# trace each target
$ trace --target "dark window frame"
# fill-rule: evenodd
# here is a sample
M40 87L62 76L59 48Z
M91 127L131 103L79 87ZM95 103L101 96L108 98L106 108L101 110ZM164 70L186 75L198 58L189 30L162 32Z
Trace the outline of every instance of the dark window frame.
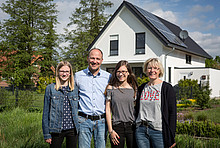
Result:
M145 54L145 32L140 32L142 33L136 33L135 36L135 54Z
M111 35L110 38L110 56L118 56L119 47L118 43L119 45L119 39L115 40L111 40L111 36L117 36L118 39L118 35Z
M191 59L192 59L191 55L187 55L186 53L186 62L187 64L191 64Z
M171 83L171 67L168 67L168 82Z

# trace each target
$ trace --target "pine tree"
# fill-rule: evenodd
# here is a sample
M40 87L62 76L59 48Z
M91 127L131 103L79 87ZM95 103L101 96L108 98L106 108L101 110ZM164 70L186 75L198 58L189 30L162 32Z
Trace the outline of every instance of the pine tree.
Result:
M70 18L70 22L67 26L67 27L74 26L75 28L76 29L70 31L67 29L65 29L65 34L63 35L65 43L66 42L70 44L68 46L64 47L63 53L64 55L64 59L69 61L73 66L73 71L75 72L80 70L86 68L87 64L87 59L86 61L87 54L88 54L86 50L91 43L98 34L107 21L110 16L111 15L108 15L104 14L104 10L109 7L113 7L111 6L114 4L109 1L101 0L81 0L80 3L80 7L75 9L75 10Z
M54 0L29 0L28 2L25 0L7 0L1 7L2 11L9 15L9 19L4 20L0 25L0 51L1 57L5 57L8 59L1 61L0 67L3 67L2 73L1 73L4 78L9 79L13 78L16 85L22 87L29 83L33 83L31 79L34 73L36 73L40 70L34 66L37 63L33 63L34 57L32 56L42 55L42 67L48 69L47 66L51 66L53 59L54 54L56 53L55 49L56 45L57 36L54 30L54 25L57 24L57 14L56 5L52 1Z

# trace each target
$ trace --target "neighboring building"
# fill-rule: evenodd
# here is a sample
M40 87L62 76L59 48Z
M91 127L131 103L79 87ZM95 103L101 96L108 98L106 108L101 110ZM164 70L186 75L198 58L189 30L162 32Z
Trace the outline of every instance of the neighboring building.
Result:
M220 97L220 85L215 85L212 81L220 83L220 79L213 79L212 76L216 75L220 75L220 71L212 69L205 69L205 58L212 58L209 54L204 51L192 38L188 37L184 40L179 37L179 35L182 30L180 27L161 18L128 2L124 1L123 2L116 11L92 43L87 50L95 47L100 48L103 52L103 61L102 68L111 72L114 68L116 63L121 60L127 60L130 64L137 77L142 75L142 64L149 58L155 57L160 59L164 66L165 70L165 74L162 79L174 85L176 85L180 79L188 78L198 79L199 83L203 75L209 76L212 93L211 97Z

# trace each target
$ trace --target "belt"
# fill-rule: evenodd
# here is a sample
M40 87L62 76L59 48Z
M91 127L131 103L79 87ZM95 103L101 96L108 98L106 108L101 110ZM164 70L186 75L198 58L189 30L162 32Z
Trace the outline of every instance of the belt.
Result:
M105 114L99 115L93 115L95 116L91 115L88 115L82 112L79 112L78 115L86 118L94 121L95 120L99 120L103 118L105 118Z
M148 121L143 121L142 119L141 125L143 125L147 127L149 126Z

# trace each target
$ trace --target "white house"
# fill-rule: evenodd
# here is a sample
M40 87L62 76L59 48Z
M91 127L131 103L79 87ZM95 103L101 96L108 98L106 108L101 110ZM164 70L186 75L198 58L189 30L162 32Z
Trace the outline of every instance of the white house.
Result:
M111 72L114 68L116 63L121 60L127 60L132 67L133 71L138 77L142 72L142 64L149 58L156 57L160 59L164 66L165 70L165 74L162 79L174 85L176 85L180 79L186 78L197 79L198 82L205 81L201 78L209 77L212 93L211 97L220 97L220 85L216 85L220 83L220 79L216 77L220 75L220 70L209 69L205 68L205 58L212 58L209 54L204 51L194 40L189 37L181 39L179 35L182 30L180 27L165 20L145 10L126 1L123 2L103 28L99 34L88 48L87 51L94 47L99 48L103 51L103 59L102 69L104 69Z

